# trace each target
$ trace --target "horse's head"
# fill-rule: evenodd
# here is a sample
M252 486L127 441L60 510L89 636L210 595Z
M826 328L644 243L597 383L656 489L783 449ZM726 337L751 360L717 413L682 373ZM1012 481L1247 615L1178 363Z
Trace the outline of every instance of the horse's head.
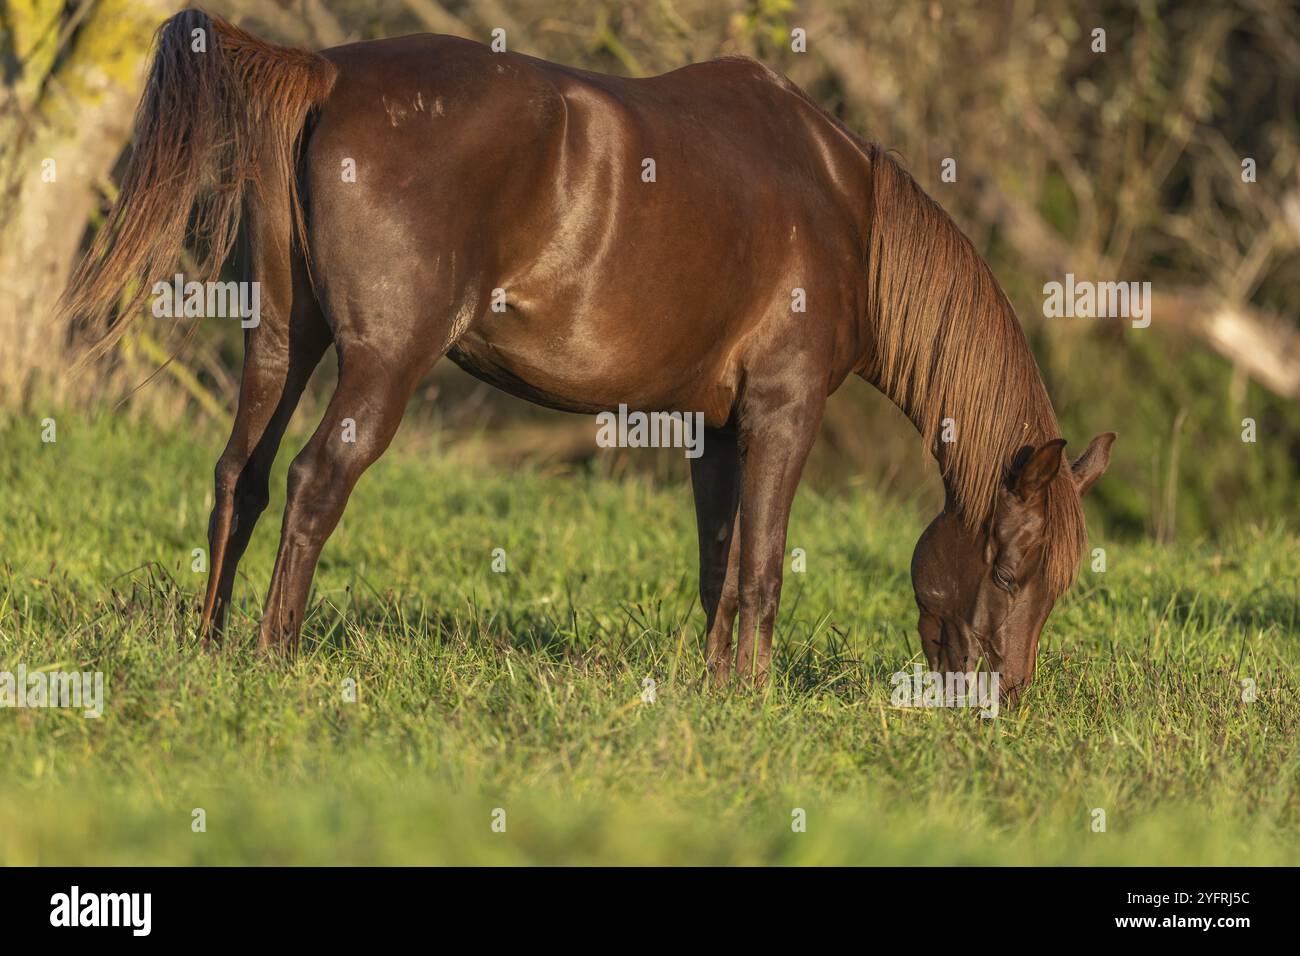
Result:
M1014 700L1033 675L1039 634L1060 593L1048 576L1045 556L1053 531L1049 522L1048 493L1081 496L1106 470L1115 433L1100 434L1073 464L1066 464L1063 438L1021 449L1004 485L999 487L991 518L978 532L967 529L952 502L928 527L917 543L912 562L912 579L920 616L918 627L927 659L934 670L969 673L982 655L991 670L998 673L1002 692Z

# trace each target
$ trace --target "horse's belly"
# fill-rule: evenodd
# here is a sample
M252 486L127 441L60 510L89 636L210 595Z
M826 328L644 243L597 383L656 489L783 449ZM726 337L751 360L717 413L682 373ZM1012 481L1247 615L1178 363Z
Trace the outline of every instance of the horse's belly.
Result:
M685 335L683 328L660 329L642 320L604 316L595 321L553 314L551 310L510 308L502 313L490 312L465 332L448 355L460 368L508 393L543 406L579 413L593 413L622 406L650 411L702 411L709 426L725 424L735 397L725 360L711 353L716 338Z

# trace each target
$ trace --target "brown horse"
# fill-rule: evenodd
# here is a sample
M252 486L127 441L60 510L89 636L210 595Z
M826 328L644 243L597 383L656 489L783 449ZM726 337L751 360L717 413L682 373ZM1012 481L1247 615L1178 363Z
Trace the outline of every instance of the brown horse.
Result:
M940 463L948 503L919 541L912 569L924 651L933 669L969 672L983 655L1012 695L1032 677L1039 633L1055 601L1071 583L1086 539L1080 495L1106 468L1113 434L1102 435L1071 465L1037 367L1007 299L970 242L883 149L863 143L786 79L750 59L728 58L641 80L603 76L441 35L350 44L318 54L272 46L226 23L189 10L163 26L118 203L70 285L65 308L93 322L113 321L97 350L110 346L158 277L167 277L187 231L199 241L201 281L214 277L244 228L250 279L260 282L262 322L249 330L237 414L217 471L209 536L213 569L203 608L205 634L221 630L239 560L268 498L268 475L287 423L314 368L331 342L339 355L339 382L318 429L291 465L281 539L259 634L264 648L296 644L317 559L362 472L388 447L415 386L443 354L480 379L545 406L586 414L613 408L703 413L704 453L692 462L708 664L719 684L731 674L733 621L740 615L736 669L761 682L768 673L790 506L828 397L853 372L880 388L911 418Z

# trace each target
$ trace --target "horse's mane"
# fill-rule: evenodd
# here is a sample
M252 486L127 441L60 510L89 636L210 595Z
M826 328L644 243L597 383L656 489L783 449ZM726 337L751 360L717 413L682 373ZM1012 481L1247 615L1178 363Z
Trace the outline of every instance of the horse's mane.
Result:
M871 164L872 210L867 260L870 319L875 329L875 353L866 374L914 423L940 463L941 472L969 530L983 529L992 516L997 494L1023 445L1037 445L1060 436L1059 426L1031 350L1007 298L985 262L945 212L885 150L874 143L866 148ZM1080 497L1068 472L1068 461L1048 489L1044 569L1049 586L1056 595L1070 587L1087 540ZM954 420L955 442L940 442L944 419Z

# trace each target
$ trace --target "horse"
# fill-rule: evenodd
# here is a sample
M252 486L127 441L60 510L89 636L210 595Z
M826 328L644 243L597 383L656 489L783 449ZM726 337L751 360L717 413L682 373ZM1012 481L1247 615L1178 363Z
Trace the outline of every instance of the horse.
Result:
M339 378L319 426L290 466L280 540L257 641L269 653L296 649L318 558L360 476L389 446L417 383L444 355L474 377L545 407L592 415L614 408L703 415L703 453L691 460L707 668L715 684L762 685L769 675L790 507L828 398L852 373L872 383L912 421L936 460L945 489L945 507L918 539L911 568L923 652L934 671L972 672L983 658L1012 700L1033 678L1039 635L1054 604L1073 582L1086 540L1081 496L1106 470L1115 433L1102 433L1072 462L1036 363L1008 299L973 245L887 150L854 134L790 81L752 58L726 57L645 79L602 75L452 37L429 34L348 44L316 53L272 44L204 12L189 9L161 25L121 187L109 216L69 281L62 307L71 320L106 329L86 355L103 355L143 305L151 278L169 274L188 235L199 272L210 281L235 250L261 293L261 322L248 329L232 433L216 465L208 537L212 564L200 618L205 642L221 636L238 564L268 499L271 463L310 375L332 344Z

